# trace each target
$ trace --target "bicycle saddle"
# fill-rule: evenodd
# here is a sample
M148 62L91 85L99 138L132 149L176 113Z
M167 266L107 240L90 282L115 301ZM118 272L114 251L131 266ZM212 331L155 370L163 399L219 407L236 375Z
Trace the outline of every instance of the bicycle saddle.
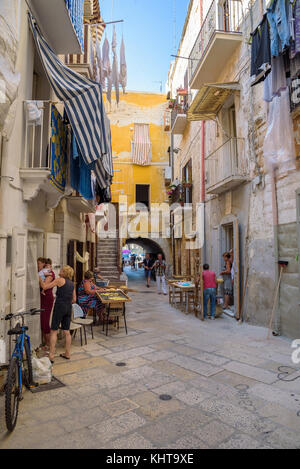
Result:
M10 336L13 335L19 335L23 333L22 328L16 328L9 330L7 334ZM26 326L24 326L24 330L27 331L28 331L28 327Z

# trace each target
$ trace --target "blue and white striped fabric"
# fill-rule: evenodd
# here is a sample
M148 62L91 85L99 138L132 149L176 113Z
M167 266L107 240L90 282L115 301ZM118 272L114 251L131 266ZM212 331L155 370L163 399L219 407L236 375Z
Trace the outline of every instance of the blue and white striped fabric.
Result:
M104 188L111 184L112 172L111 141L107 141L108 135L106 116L103 102L102 89L101 85L73 71L60 61L41 34L31 14L29 12L29 21L40 56L50 83L58 99L64 102L66 112L75 135L78 146L86 164L95 170L96 176L101 187ZM106 163L110 160L109 164Z

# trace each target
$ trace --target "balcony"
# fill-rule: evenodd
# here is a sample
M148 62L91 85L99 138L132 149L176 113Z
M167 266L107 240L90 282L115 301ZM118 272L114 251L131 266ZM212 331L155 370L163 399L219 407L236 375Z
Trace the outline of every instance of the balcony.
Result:
M50 147L51 131L51 103L44 101L27 101L24 103L25 119L25 140L24 157L20 171L20 177L23 183L23 196L25 201L29 201L35 198L41 188L43 187L51 173L51 159L47 152Z
M240 29L241 23L243 19L243 10L241 2L237 0L226 0L221 4L216 0L214 0L211 5L200 31L190 55L190 85L191 89L200 89L202 85L206 83L217 82L220 74L225 67L235 51L242 41L242 33Z
M183 135L186 126L187 120L187 115L186 110L184 106L180 106L174 109L173 109L171 118L172 126L172 133L175 135Z
M83 45L83 0L29 0L29 4L34 15L43 34L57 54L81 54Z
M66 199L69 212L71 212L77 215L81 213L81 214L96 213L96 205L93 201L89 201L84 198L78 193L76 195L72 195L67 197Z
M245 182L249 181L248 172L248 163L245 154L245 143L244 139L236 138L231 138L222 145L207 157L206 158L206 172L207 176L206 191L209 194L215 194L219 195L230 190L234 189Z
M84 25L84 33L83 54L70 54L65 56L65 61L66 65L74 71L90 79L94 80L94 67L96 58L94 53L93 46L93 38L90 29L91 29L88 25Z

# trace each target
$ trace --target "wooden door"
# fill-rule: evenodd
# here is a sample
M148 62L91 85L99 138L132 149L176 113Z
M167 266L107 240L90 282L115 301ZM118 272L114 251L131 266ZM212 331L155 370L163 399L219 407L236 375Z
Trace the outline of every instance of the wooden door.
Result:
M22 228L13 228L12 245L12 267L11 298L11 312L14 314L25 311L26 309L26 291L27 269L27 230Z

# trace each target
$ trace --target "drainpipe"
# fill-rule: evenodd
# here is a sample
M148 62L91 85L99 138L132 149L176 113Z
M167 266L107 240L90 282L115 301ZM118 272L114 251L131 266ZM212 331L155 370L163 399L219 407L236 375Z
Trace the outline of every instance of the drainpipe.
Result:
M203 218L204 228L203 226L204 233L204 237L203 254L204 254L203 259L202 259L204 263L206 259L206 249L205 216L205 121L202 121L201 136L201 191L200 200L202 204L203 202L204 208L203 212L204 216ZM200 22L202 28L203 22L203 0L200 0Z
M276 168L273 163L271 170L271 182L272 204L273 226L273 232L274 254L274 269L275 289L278 284L279 278L279 254L278 231L279 220L278 213L277 188L276 181ZM280 312L279 301L280 295L278 295L277 303L276 305L275 312L274 331L274 335L281 335L281 316Z

